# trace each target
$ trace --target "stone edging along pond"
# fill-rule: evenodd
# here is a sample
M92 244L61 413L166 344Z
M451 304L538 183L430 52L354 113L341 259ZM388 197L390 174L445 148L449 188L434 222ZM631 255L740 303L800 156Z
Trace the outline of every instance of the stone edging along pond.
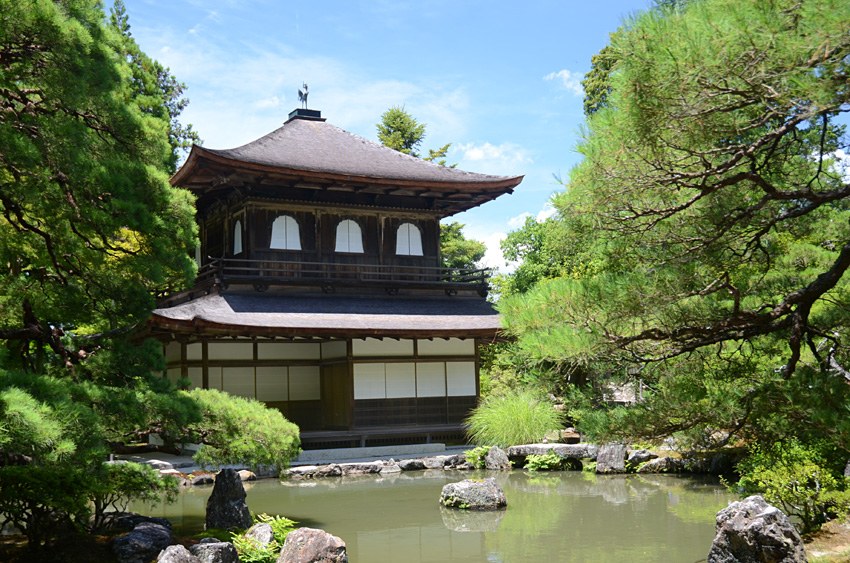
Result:
M730 471L738 459L737 452L719 453L707 457L667 455L644 449L630 449L621 444L530 444L509 447L504 451L492 447L487 457L496 456L492 462L488 459L486 469L501 470L523 467L528 456L553 453L568 462L567 466L578 468L589 463L596 463L594 470L597 474L656 473L723 474ZM378 474L384 475L417 470L471 470L476 468L466 458L464 454L452 454L397 460L391 459L366 462L350 462L300 466L281 471L279 478L292 480L355 475ZM215 473L203 471L187 474L171 470L162 472L174 475L181 479L181 485L188 486L214 483ZM257 474L244 470L239 472L243 481L251 481L260 477L267 478L277 476L276 472L261 472Z

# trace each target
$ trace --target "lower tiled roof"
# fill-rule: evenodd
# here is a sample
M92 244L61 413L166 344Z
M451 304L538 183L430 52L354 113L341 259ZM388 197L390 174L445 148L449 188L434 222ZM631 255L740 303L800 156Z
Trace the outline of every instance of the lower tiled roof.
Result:
M500 327L499 315L489 302L482 299L453 297L436 299L389 296L385 298L362 298L328 295L288 295L247 292L228 292L207 295L179 305L155 310L151 320L152 327L161 330L190 331L208 330L219 334L231 330L235 333L282 334L293 336L341 336L372 335L399 336L403 335L480 337L495 336Z

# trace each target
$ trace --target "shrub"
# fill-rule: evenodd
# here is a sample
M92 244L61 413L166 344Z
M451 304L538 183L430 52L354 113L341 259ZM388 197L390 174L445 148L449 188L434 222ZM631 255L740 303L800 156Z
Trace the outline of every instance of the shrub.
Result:
M738 490L744 495L761 494L766 501L777 506L790 516L796 516L800 521L800 532L805 533L814 531L831 518L847 513L850 508L850 491L846 490L848 483L845 477L836 475L826 468L826 462L814 447L806 447L794 439L783 443L776 443L769 447L751 446L749 457L742 461L737 468L739 475Z
M533 454L526 457L525 468L530 471L546 470L547 471L567 469L571 465L567 459L560 456L553 452L549 452L539 455Z
M503 449L513 445L538 442L549 431L562 428L561 417L550 402L533 391L521 390L503 396L489 396L483 399L467 419L467 433L472 443L497 445Z
M485 458L491 446L479 446L465 452L465 459L477 469L481 469L485 468Z
M272 527L274 539L268 544L262 545L252 538L248 538L242 533L233 533L230 540L239 553L239 560L243 563L275 563L279 555L287 535L296 528L296 522L280 516L270 516L266 514L253 515L254 523L268 523Z

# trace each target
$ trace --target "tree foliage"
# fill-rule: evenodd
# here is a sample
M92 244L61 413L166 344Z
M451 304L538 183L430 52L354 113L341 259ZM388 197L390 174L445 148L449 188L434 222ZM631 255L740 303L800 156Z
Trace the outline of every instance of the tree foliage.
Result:
M486 252L486 245L480 241L466 238L462 231L464 225L456 221L440 225L440 240L442 263L444 268L461 269L472 269L477 268L477 264L484 256Z
M263 465L284 469L300 450L299 428L284 418L280 411L266 408L263 404L255 400L232 396L216 390L195 389L187 394L200 406L202 418L200 423L189 426L188 433L192 440L203 445L195 457L196 462L206 465L219 466L223 464L249 461L254 468Z
M382 145L418 158L420 156L418 152L421 143L425 135L425 124L421 124L406 111L403 106L393 106L384 112L381 117L381 122L377 124L378 138Z
M57 3L41 0L30 2L3 1L0 31L0 55L5 63L0 80L0 261L4 265L0 298L0 338L18 341L26 363L32 364L30 344L52 348L71 367L98 345L83 339L69 351L62 336L115 330L117 318L129 324L143 319L153 307L153 294L191 281L195 267L186 250L194 245L196 231L190 194L169 185L167 171L174 155L168 140L169 122L149 109L167 104L163 96L137 94L132 86L134 69L125 59L125 39L104 22L104 14L95 2L85 0Z
M849 147L840 120L850 109L846 64L850 53L850 4L845 0L817 0L804 3L710 0L671 10L653 10L640 15L612 38L611 55L616 61L606 105L589 117L578 149L584 160L570 172L567 190L554 198L569 237L590 242L597 266L577 278L564 277L499 303L509 330L518 337L520 348L531 357L591 365L599 373L642 379L647 386L647 402L597 421L607 432L638 431L653 435L715 426L763 435L788 430L826 433L847 451L849 427L835 417L848 403L845 337L848 297L844 274L850 264L850 234L847 211L850 186L835 154Z
M44 544L61 531L89 529L90 518L127 500L169 490L173 486L145 468L134 466L115 468L104 463L110 450L159 430L174 444L198 437L215 449L205 452L206 461L234 460L240 452L261 462L286 460L297 448L297 429L258 407L222 397L214 408L191 394L177 391L166 379L153 375L165 367L160 343L139 340L138 330L152 309L157 295L191 283L196 267L188 252L196 243L193 200L189 193L168 183L181 146L195 138L190 128L179 125L183 87L165 68L142 53L132 39L122 3L117 2L110 21L97 0L0 0L0 314L0 431L0 526L9 521L26 533L32 545ZM238 437L256 446L239 450L232 443ZM277 450L259 452L260 444Z

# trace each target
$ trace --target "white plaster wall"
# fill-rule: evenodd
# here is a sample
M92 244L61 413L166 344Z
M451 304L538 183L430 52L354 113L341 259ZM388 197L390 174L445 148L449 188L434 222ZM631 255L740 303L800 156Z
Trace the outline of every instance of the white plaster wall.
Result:
M263 360L319 360L321 356L321 348L319 343L278 342L271 343L258 343L258 359Z
M253 343L249 342L212 342L208 344L208 354L210 360L253 360Z
M475 377L475 362L446 362L446 367L447 389L448 396L472 396L476 394Z
M416 367L414 363L386 363L386 398L407 398L416 396Z
M445 368L445 364L441 362L433 363L417 363L416 368L417 397L425 397L446 396Z
M289 389L288 380L288 368L282 366L276 367L256 367L256 377L257 399L261 401L287 401Z
M354 393L354 400L369 399L381 399L386 398L385 363L361 363L353 365Z
M254 376L254 367L224 367L222 370L222 390L232 395L249 398L255 398L256 394Z
M361 357L383 356L384 357L400 357L413 355L413 340L401 340L387 339L367 338L365 339L354 339L352 347L353 355Z
M418 356L475 356L475 343L474 339L467 339L451 338L446 340L438 338L433 339L417 339Z

